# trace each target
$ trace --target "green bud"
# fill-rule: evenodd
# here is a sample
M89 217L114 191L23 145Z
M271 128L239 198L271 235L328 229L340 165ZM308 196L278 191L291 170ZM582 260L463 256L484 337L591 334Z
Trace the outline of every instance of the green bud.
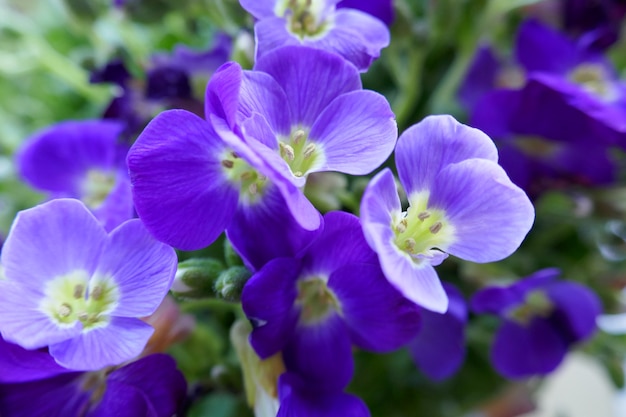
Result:
M193 258L179 263L174 282L172 286L172 292L178 296L190 298L200 298L213 297L215 284L218 278L224 269L222 262L211 258Z
M242 291L246 283L252 274L245 266L234 266L222 272L217 279L215 286L215 292L217 296L225 300L235 302L240 300Z
M228 267L238 266L242 266L243 262L240 257L235 251L232 245L228 239L224 239L224 247L223 247L225 262Z

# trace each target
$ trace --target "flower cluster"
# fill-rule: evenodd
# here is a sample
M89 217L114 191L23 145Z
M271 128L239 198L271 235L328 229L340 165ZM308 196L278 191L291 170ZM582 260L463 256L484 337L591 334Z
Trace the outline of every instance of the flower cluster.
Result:
M172 56L154 56L143 99L171 105L148 123L135 140L128 140L143 118L135 110L136 91L124 66L113 63L93 75L92 82L117 82L123 93L109 107L115 120L66 121L38 133L24 143L16 158L20 176L35 188L48 193L49 201L18 213L2 248L0 288L0 408L1 416L137 416L166 417L179 414L200 395L220 385L196 385L188 394L185 380L172 357L159 353L193 327L193 320L183 321L167 295L170 290L181 299L211 296L228 305L228 319L199 313L198 320L229 321L231 341L240 360L248 402L258 417L320 416L370 416L366 402L350 392L357 366L354 350L385 354L405 347L420 371L435 382L451 377L464 364L469 313L497 315L503 322L494 338L491 359L496 372L513 379L546 374L555 369L573 345L592 336L601 306L596 296L582 285L556 279L558 271L548 268L506 287L487 286L475 293L467 305L468 282L447 282L455 265L467 261L479 264L501 261L517 251L535 222L535 208L523 188L533 192L534 171L517 171L509 158L536 143L517 135L541 135L561 142L534 165L567 168L596 132L607 133L596 162L605 163L609 146L623 146L626 127L612 117L622 112L623 87L597 50L581 50L532 20L521 27L517 50L524 88L493 90L498 81L517 82L518 67L500 68L486 49L475 62L461 96L473 109L472 128L447 115L430 115L400 133L392 107L383 94L364 88L360 77L390 42L391 3L330 0L240 0L241 6L255 18L255 56L252 70L233 60L225 63L231 44L221 36L214 51L199 55L179 46ZM327 194L324 174L345 176L364 185L349 210L320 210L308 190ZM566 139L553 123L541 123L538 102L555 103L555 118L586 117L575 126L578 140ZM198 70L210 72L202 107L175 105L194 101L189 76ZM588 181L609 180L610 173L591 170ZM222 364L211 367L212 382L227 371ZM204 255L222 250L224 261ZM487 133L500 139L501 153Z

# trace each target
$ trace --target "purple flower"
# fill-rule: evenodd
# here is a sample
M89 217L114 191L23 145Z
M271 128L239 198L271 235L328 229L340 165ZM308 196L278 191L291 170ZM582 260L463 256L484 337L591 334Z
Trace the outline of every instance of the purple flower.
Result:
M0 355L0 367L3 371L0 381L0 414L5 417L102 417L114 415L122 417L170 417L176 412L186 394L186 383L171 357L161 354L156 354L145 357L119 368L109 368L93 372L73 372L66 370L59 372L40 372L37 378L32 373L36 364L51 366L55 361L45 352L27 351L15 345L4 342L0 337L0 351L15 351L14 357L20 359L23 369L19 370L19 364L9 363L9 374L5 372L6 358ZM24 379L24 372L32 378Z
M322 386L329 391L342 392L352 377L353 370L352 345L378 352L390 351L407 343L417 332L419 321L418 309L386 282L374 253L367 247L358 217L342 212L331 212L325 215L323 232L297 257L275 259L269 262L248 281L242 293L242 306L254 329L250 337L251 345L262 359L281 352L287 370L296 374L311 386ZM272 238L268 235L266 244L272 244Z
M409 205L406 211L402 211L393 175L389 169L384 170L373 178L365 191L361 206L361 213L365 235L369 244L377 253L385 276L403 295L423 307L439 313L446 312L448 300L434 267L451 254L466 260L483 263L496 261L507 257L517 249L533 223L534 209L525 193L511 182L504 171L497 163L497 153L494 143L482 132L459 123L450 116L431 116L404 132L399 138L395 154L400 181L408 197Z
M560 364L568 350L573 344L588 338L594 333L596 317L602 312L600 302L595 294L584 286L574 282L554 281L560 273L557 269L544 269L508 287L487 287L476 293L471 301L472 310L476 313L487 313L499 316L503 321L495 337L491 352L491 359L496 370L508 378L522 378L550 373Z
M337 8L339 9L344 8L355 9L369 14L379 19L389 26L394 20L393 0L371 0L367 1L357 0L342 0L337 3Z
M421 326L417 335L408 345L409 351L417 367L433 381L441 381L453 375L463 363L465 356L465 329L468 318L467 306L463 296L457 288L450 284L444 283L444 288L449 300L449 306L445 315L424 309L420 310Z
M277 48L288 45L302 45L335 53L349 61L362 71L366 71L374 59L378 58L381 49L388 45L390 38L388 29L384 23L366 12L357 9L345 8L337 9L336 5L340 0L240 0L240 4L258 20L255 26L256 50L256 60L261 59L264 55Z
M57 124L37 133L26 141L18 152L17 163L21 177L34 188L49 193L51 198L69 197L82 200L109 231L134 216L132 197L125 159L127 147L118 141L123 126L117 122L101 120L87 120L85 121L68 121Z
M354 395L331 389L313 386L309 384L295 373L286 372L281 375L278 382L278 386L280 401L280 407L276 417L317 417L336 416L359 417L369 417L370 415L368 408L362 400Z
M150 236L139 220L129 220L108 234L82 203L71 199L58 199L18 213L2 250L2 262L6 279L0 280L0 330L4 338L27 349L35 349L48 346L50 354L62 366L77 370L92 370L119 364L139 355L153 332L153 328L136 317L146 317L154 312L168 291L175 274L177 262L175 253L171 248L156 241Z

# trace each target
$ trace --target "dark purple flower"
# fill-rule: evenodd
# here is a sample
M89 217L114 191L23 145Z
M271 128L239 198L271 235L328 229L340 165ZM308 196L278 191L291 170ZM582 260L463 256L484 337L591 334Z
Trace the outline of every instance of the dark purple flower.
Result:
M574 344L590 337L596 329L596 317L601 313L601 303L593 292L578 283L554 280L561 273L556 269L544 269L508 287L488 287L476 293L471 300L472 311L479 314L485 313L497 315L502 319L502 324L496 334L491 353L491 359L496 370L508 378L522 378L550 373L560 364L568 350Z
M360 0L342 0L337 3L337 9L346 8L360 10L373 16L379 19L389 26L394 20L393 0L370 0L366 1Z
M519 246L531 227L534 219L534 209L526 194L511 182L505 172L497 163L497 151L491 139L479 130L460 124L450 116L430 116L404 132L399 138L395 154L400 182L408 196L409 207L403 212L392 172L387 168L374 177L365 191L361 205L364 232L370 246L376 251L385 276L406 297L423 307L443 314L448 308L448 299L434 268L450 254L468 260L481 263L497 261L511 255Z
M453 375L463 363L466 349L465 332L468 316L467 307L464 297L457 288L450 284L444 283L444 288L448 297L449 303L447 313L441 314L424 309L420 310L421 326L416 337L409 343L408 348L411 355L418 368L433 381L440 381Z
M277 417L326 417L331 416L354 417L370 417L370 413L367 407L361 399L354 395L345 393L341 391L311 385L294 373L286 372L280 376L278 386L280 402L280 406Z
M256 50L256 59L258 60L268 53L277 48L288 45L301 45L336 53L352 63L361 71L366 71L374 59L378 58L381 49L389 44L389 31L385 24L365 11L348 8L336 9L337 0L240 0L240 4L258 20L255 26Z
M606 49L615 43L619 38L620 30L622 19L626 14L626 2L623 0L600 0L596 1L582 0L561 0L561 11L563 18L563 26L566 31L574 35L580 36L584 42L592 48L600 50Z
M140 354L153 332L153 328L139 319L153 313L167 293L174 278L177 262L173 249L154 240L139 220L129 220L108 234L81 202L70 199L58 199L18 213L2 250L2 261L5 279L0 280L0 330L4 338L27 349L35 349L47 346L52 357L64 367L77 370L91 370L119 364Z
M118 368L109 368L93 372L67 372L44 376L40 379L24 380L20 379L12 381L0 380L0 414L4 417L107 417L113 415L121 417L170 417L175 414L186 394L186 383L171 357L161 354L153 354ZM35 358L31 352L26 351L18 356L25 361ZM28 362L24 362L25 369L32 369ZM0 357L0 370L4 359ZM19 371L14 374L19 377ZM34 359L41 363L41 359Z
M269 262L248 281L242 295L242 306L254 329L249 342L261 358L267 358L281 351L286 368L313 386L323 386L330 391L342 392L351 379L353 371L352 345L378 352L394 350L407 343L417 332L419 324L418 308L403 297L385 280L375 255L366 244L358 217L342 212L331 212L325 215L323 232L297 257L275 259ZM268 244L272 244L272 236L266 236Z
M131 190L125 159L128 148L119 139L123 126L118 122L102 120L86 120L62 122L37 133L26 141L19 150L17 156L18 169L22 178L34 188L49 193L51 198L67 197L81 199L103 224L108 231L134 216Z

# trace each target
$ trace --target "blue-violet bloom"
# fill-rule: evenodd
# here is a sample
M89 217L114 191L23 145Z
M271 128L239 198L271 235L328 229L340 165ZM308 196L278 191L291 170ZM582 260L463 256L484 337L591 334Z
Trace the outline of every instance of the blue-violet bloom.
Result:
M491 139L479 130L460 124L450 116L431 116L405 131L398 140L395 156L400 181L408 197L409 207L403 212L391 169L385 169L374 177L366 189L361 204L361 213L365 235L370 246L376 251L386 278L407 298L427 309L441 313L447 310L448 298L434 268L450 254L466 260L482 263L500 260L512 254L518 247L530 229L534 219L534 209L526 194L510 181L503 169L497 163L497 151Z
M240 0L240 4L259 21L255 24L256 56L257 60L276 48L288 45L302 45L335 53L341 56L362 71L366 71L374 59L379 57L381 48L387 47L391 38L386 24L364 11L348 8L337 8L338 0Z
M497 315L502 319L502 323L495 336L491 351L491 360L496 370L504 376L514 379L524 378L535 375L544 375L553 371L562 361L565 355L572 345L593 335L596 328L596 319L601 311L601 304L595 293L578 283L555 280L561 272L557 269L552 268L539 271L532 275L507 287L487 287L476 293L471 300L471 307L474 312L480 314L484 313Z
M64 121L41 131L26 140L19 150L17 156L17 163L20 176L29 184L39 190L49 193L50 198L70 197L82 200L109 231L134 216L132 197L125 158L129 146L119 142L123 125L115 121L99 120Z
M18 213L3 248L2 257L5 279L0 280L0 331L5 340L18 344L28 350L48 346L51 356L62 366L77 370L93 370L122 363L139 355L153 332L153 328L138 318L153 314L170 288L177 266L176 254L173 249L153 239L138 219L129 220L108 234L96 219L80 201L71 199L58 199Z

